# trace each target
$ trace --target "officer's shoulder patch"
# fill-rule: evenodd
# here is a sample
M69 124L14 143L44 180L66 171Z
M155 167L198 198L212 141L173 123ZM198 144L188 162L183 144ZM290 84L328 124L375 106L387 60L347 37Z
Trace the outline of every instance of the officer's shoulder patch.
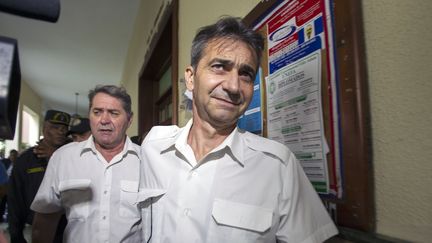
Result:
M27 174L30 174L44 172L45 170L45 168L43 167L32 167L34 168L29 168L26 170Z
M291 156L293 156L292 152L291 152L287 146L276 141L266 138L247 132L245 134L245 141L247 146L254 150L263 152L271 154L277 157L281 162L285 164Z
M144 142L162 139L170 138L175 137L178 133L180 129L178 126L174 125L169 125L171 126L154 126L148 133L145 137Z

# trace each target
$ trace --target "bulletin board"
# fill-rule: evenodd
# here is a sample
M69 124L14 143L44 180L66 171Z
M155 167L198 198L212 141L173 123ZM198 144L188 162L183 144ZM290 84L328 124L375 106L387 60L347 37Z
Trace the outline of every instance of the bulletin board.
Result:
M353 0L277 0L273 1L261 1L243 20L266 38L266 45L259 74L255 83L255 91L259 90L257 100L247 113L251 119L244 117L241 123L246 124L260 124L254 132L286 144L296 155L309 178L338 225L370 232L374 230L375 222L371 157L369 110L361 10L361 3ZM254 118L249 114L255 114Z

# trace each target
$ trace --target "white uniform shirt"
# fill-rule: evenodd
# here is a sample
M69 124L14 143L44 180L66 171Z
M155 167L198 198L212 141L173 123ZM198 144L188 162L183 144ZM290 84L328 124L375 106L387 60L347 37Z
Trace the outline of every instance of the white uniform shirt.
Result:
M275 242L321 242L338 233L336 228L294 155L283 144L235 129L224 142L203 158L199 165L195 159L192 148L186 143L192 120L185 127L180 129L176 126L162 127L154 127L147 136L141 147L143 160L143 192L140 196L149 198L141 206L143 207L144 235L146 241L151 236L151 242L211 243L230 242L234 243Z
M78 143L70 143L57 150L52 156L49 162L43 181L31 206L32 210L42 213L52 213L65 210L68 221L64 236L65 242L77 242L81 243L88 242L141 242L141 217L137 205L140 170L139 146L134 144L127 137L123 151L115 156L109 163L103 157L95 148L92 135L88 140Z

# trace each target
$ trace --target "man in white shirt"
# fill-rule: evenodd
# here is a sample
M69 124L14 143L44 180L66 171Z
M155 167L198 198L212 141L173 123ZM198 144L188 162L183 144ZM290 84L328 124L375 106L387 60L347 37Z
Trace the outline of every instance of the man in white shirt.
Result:
M155 243L164 242L210 243L229 242L238 243L269 242L321 242L336 234L337 230L315 191L292 152L285 146L277 142L240 130L236 125L239 118L248 106L252 97L254 79L258 69L263 48L263 40L261 36L249 29L238 18L225 17L213 25L207 26L199 30L192 44L191 66L186 68L185 75L187 89L193 93L193 117L183 129L176 126L154 127L146 137L141 147L143 159L142 195L146 200L140 204L143 209L144 240Z
M38 192L30 208L36 212L33 224L32 242L51 242L53 230L56 226L61 213L65 212L68 222L64 235L64 242L141 242L141 217L137 205L140 170L139 146L133 144L127 136L126 131L132 122L131 99L124 89L110 85L97 87L89 93L89 116L92 135L85 141L67 144L56 151L50 159L46 173Z

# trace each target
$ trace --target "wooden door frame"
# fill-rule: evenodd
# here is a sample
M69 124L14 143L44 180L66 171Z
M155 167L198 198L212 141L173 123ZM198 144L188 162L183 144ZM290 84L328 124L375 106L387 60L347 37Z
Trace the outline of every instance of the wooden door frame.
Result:
M139 80L138 109L138 132L141 135L150 130L152 126L157 125L157 110L154 104L158 93L158 81L169 66L171 66L172 114L171 124L177 124L178 120L178 34L178 0L173 0L164 11L159 13L157 18L161 18L160 30L153 37L148 48L151 53L141 69Z

